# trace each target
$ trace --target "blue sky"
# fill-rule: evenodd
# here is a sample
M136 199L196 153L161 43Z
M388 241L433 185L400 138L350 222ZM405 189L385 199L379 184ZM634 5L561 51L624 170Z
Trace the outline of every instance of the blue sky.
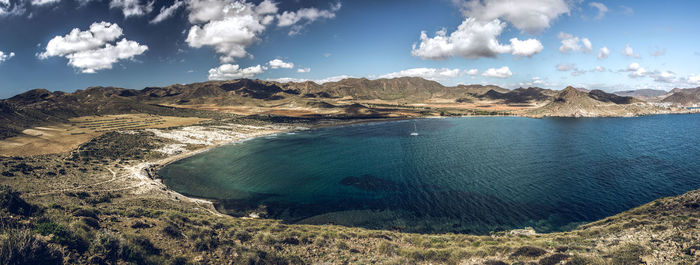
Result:
M611 91L644 88L665 89L700 86L700 50L697 46L700 20L694 13L700 6L698 1L675 1L671 2L622 0L606 1L527 0L512 2L505 0L371 1L296 1L172 0L150 2L146 0L0 0L0 99L35 88L68 91L94 86L113 86L140 89L144 87L243 77L287 81L314 80L320 82L349 77L373 78L407 76L420 76L446 84L495 84L508 88L531 86L560 89L568 85ZM600 52L604 46L609 52Z

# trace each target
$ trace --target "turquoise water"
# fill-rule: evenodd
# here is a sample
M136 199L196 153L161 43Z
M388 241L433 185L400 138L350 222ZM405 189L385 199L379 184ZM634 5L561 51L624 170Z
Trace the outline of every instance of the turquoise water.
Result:
M664 196L669 196L700 188L700 115L661 115L647 117L574 119L558 118L536 119L513 117L491 117L428 119L365 124L319 129L259 138L237 144L223 146L170 164L158 172L168 186L187 195L217 199L217 208L230 214L241 216L254 212L291 223L334 224L427 233L442 232L481 233L531 226L541 232L568 230L580 223L604 218ZM415 123L420 136L410 136Z

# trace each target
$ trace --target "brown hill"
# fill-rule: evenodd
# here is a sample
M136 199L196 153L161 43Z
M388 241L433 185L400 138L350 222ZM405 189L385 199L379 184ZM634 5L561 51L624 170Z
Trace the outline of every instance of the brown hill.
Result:
M581 91L573 87L569 86L556 95L551 102L542 107L527 112L528 116L541 117L551 116L558 117L587 117L610 116L629 116L643 114L643 108L633 104L621 104L624 102L635 102L630 98L617 96L598 90L591 91L592 94ZM620 104L615 102L621 102Z
M646 101L651 100L656 100L656 98L661 97L669 93L663 90L649 89L639 89L638 90L634 90L618 91L613 93L619 96L632 97L642 100Z
M536 87L531 87L527 88L519 88L511 91L503 92L499 92L495 90L490 90L482 95L479 96L479 98L484 98L494 100L503 100L506 104L521 103L531 103L545 101L550 100L554 94L552 90L548 90Z
M662 102L679 104L687 106L691 105L700 104L700 87L695 88L683 89L676 88L672 90L670 95L663 99Z

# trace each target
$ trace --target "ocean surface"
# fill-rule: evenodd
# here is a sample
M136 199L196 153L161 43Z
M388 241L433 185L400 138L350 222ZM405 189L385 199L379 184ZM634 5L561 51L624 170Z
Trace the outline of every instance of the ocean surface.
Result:
M700 187L700 115L658 115L632 118L555 118L535 119L516 117L483 117L410 120L334 127L274 135L220 147L167 165L158 172L170 188L187 195L215 199L219 210L238 216L256 213L263 217L280 219L289 223L332 224L425 233L449 232L482 234L509 229L533 227L539 232L561 231L575 228L579 224L610 216L662 197L681 194ZM420 135L410 136L415 127Z

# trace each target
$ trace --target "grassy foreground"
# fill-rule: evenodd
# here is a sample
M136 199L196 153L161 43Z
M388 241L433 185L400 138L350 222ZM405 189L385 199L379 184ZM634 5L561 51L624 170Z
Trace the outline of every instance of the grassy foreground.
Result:
M132 174L135 167L145 161L157 161L167 156L155 150L173 142L143 130L125 132L108 132L68 153L27 157L1 157L0 163L0 264L490 264L700 264L700 190L673 197L663 198L612 217L584 225L571 232L536 234L529 230L501 231L482 236L459 234L415 234L328 225L306 225L284 224L277 220L237 218L219 214L207 203L182 196L167 189L155 180L143 180ZM202 126L217 126L222 124L271 125L271 121L233 119L224 121L213 121ZM195 150L205 147L191 144L186 149Z

